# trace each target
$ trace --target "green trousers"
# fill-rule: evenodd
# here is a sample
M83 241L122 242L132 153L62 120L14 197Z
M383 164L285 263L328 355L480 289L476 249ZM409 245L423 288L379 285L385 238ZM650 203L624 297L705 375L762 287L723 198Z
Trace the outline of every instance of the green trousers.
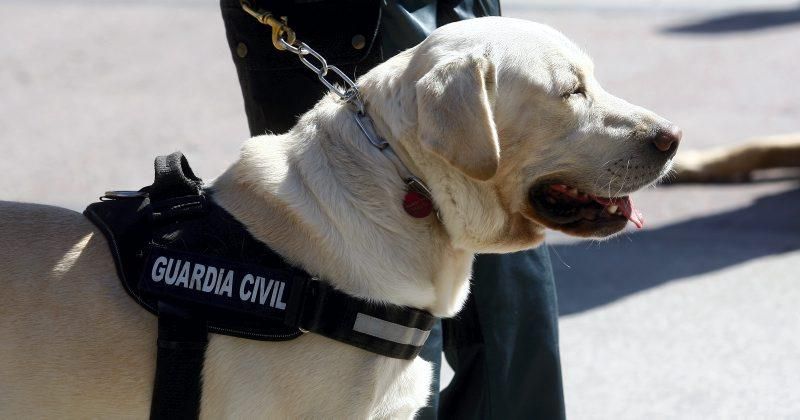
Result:
M471 294L465 307L454 319L444 320L429 339L421 356L434 363L437 373L429 406L419 413L419 418L544 419L561 419L565 417L558 343L556 293L549 256L544 246L533 250L511 254L478 256L475 263ZM350 76L356 77L400 51L418 43L437 27L454 21L501 13L498 1L305 1L261 1L257 5L280 16L287 16L298 37ZM251 135L286 131L294 125L297 117L311 107L325 92L317 77L303 66L292 53L274 51L267 28L242 12L238 0L220 0L229 44L241 86ZM455 375L448 387L439 393L438 372L443 352Z

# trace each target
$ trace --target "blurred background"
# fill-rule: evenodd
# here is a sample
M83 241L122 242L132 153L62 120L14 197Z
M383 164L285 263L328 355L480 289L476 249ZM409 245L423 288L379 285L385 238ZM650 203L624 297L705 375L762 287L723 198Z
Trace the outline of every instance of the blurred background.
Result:
M800 418L800 193L798 179L780 178L740 184L662 186L633 195L648 221L645 229L602 242L579 242L557 234L548 238L559 292L562 361L568 414L572 419L739 418ZM0 14L0 199L48 203L80 210L108 189L136 189L152 182L152 160L156 155L183 150L201 178L212 179L237 157L239 145L248 136L244 110L217 3L198 0L2 0ZM749 137L800 132L800 4L794 1L706 0L640 0L634 3L619 0L504 0L504 15L546 23L562 31L593 56L598 77L608 91L669 118L684 129L683 150L738 144Z

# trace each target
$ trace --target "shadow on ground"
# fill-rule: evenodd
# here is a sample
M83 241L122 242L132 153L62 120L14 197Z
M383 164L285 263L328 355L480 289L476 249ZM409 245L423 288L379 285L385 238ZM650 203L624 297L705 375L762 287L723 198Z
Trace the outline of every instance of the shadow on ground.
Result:
M760 198L747 207L624 236L602 243L582 243L550 246L558 291L561 316L578 313L667 282L713 271L769 255L790 252L800 248L800 187L783 193Z
M752 31L766 29L771 27L782 26L800 23L800 6L788 9L779 9L752 11L745 11L719 16L696 22L665 28L662 32L669 33L706 34L714 34L745 31Z

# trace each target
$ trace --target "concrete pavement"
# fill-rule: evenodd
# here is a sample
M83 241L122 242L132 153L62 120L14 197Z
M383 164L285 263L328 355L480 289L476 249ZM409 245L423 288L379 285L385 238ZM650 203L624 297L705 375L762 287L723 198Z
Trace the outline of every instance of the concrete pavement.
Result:
M798 268L800 261L800 190L796 180L755 184L659 187L633 196L649 222L646 228L602 243L577 241L554 234L550 238L559 291L563 363L568 414L574 419L709 418L800 418L800 332ZM237 82L216 4L197 1L9 1L0 4L0 192L1 199L43 202L79 209L107 189L136 188L152 182L151 161L155 155L182 149L200 175L210 179L234 159L247 131ZM519 1L504 2L505 14L547 23L563 31L594 57L598 76L608 91L666 116L684 128L684 149L736 143L750 136L800 131L800 100L797 93L800 26L796 1L713 0L702 4L688 0L625 2L619 0Z

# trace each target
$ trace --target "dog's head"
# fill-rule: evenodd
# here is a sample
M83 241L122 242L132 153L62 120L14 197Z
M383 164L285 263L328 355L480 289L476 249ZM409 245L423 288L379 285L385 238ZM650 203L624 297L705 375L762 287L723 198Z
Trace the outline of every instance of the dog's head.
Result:
M533 246L542 241L544 226L578 236L607 236L622 230L628 221L640 224L642 219L627 195L652 183L668 172L681 136L680 130L667 120L605 92L594 77L592 63L584 53L560 33L544 25L508 18L481 18L442 27L421 44L386 64L389 71L379 69L365 78L371 108L390 137L413 164L414 170L428 182L447 230L456 244L478 252L509 251ZM380 83L390 86L385 97L374 97L369 84ZM402 65L402 76L386 79Z

